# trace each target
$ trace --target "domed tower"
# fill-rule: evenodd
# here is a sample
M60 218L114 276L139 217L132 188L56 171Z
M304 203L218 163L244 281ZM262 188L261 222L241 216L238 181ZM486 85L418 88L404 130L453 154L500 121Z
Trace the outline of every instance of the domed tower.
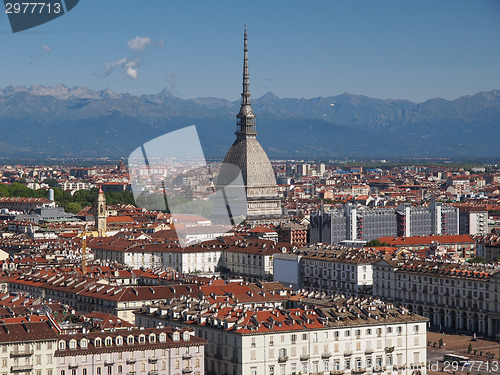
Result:
M236 139L226 155L219 174L217 185L221 187L230 182L228 176L232 174L230 165L236 165L241 171L246 190L247 206L247 221L272 222L282 217L281 202L279 198L275 175L268 156L256 138L256 117L251 107L249 85L247 32L245 28L244 38L243 88L240 111L237 115L237 124Z

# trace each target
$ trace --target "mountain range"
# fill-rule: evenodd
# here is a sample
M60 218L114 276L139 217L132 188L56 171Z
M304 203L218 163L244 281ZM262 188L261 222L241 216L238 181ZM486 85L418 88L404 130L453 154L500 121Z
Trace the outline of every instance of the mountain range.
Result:
M408 157L500 157L500 89L457 98L453 101L437 98L418 103L406 100L379 99L345 93L337 96L306 99L280 98L271 93L252 100L252 107L257 116L258 139L271 158ZM236 122L235 116L239 109L239 102L215 98L182 99L165 90L155 95L136 95L116 93L110 90L96 91L81 87L68 88L62 84L53 87L33 86L9 86L0 90L0 157L22 158L71 157L79 158L126 157L144 142L171 131L190 125L196 125L206 157L222 158L235 138Z

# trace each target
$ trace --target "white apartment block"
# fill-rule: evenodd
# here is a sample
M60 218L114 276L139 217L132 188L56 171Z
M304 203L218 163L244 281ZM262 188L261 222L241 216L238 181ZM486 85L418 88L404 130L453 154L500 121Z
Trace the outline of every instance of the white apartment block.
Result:
M374 278L373 295L396 304L401 304L417 314L428 317L431 325L441 330L449 329L456 331L467 331L492 337L500 331L500 266L480 265L474 266L462 263L418 261L381 260L373 265Z
M322 292L329 294L338 293L349 295L371 294L373 279L372 264L380 259L376 253L368 248L356 249L340 247L335 247L328 245L309 245L308 247L302 248L293 254L277 254L274 258L275 280L299 289ZM296 262L299 267L291 266Z
M200 375L204 374L204 346L206 341L194 336L190 330L180 330L169 327L164 328L135 329L100 332L93 332L59 336L55 353L57 364L57 375L132 375L136 374L159 375L176 375L187 374Z
M90 242L89 246L95 254L95 258L111 262L117 262L135 268L174 268L180 273L193 273L212 274L216 272L225 270L234 275L238 275L253 279L261 279L272 280L273 270L273 254L289 251L290 244L283 244L268 240L254 239L244 239L238 236L230 236L209 241L183 248L175 243L135 243L116 236L115 237L95 239Z
M33 322L6 324L0 324L0 375L15 374L52 375L56 375L56 361L54 357L57 339L57 334L53 329L51 323L47 321L43 322Z
M150 327L160 324L194 328L195 334L209 341L205 353L207 374L255 375L302 374L356 374L369 373L426 374L426 318L409 313L407 309L396 309L392 304L385 304L379 300L359 299L341 300L338 296L330 300L325 299L307 302L302 308L255 310L225 304L207 304L204 300L193 299L183 302L174 299L168 303L146 307L136 313L136 323ZM313 306L313 302L322 303L329 301L329 305Z

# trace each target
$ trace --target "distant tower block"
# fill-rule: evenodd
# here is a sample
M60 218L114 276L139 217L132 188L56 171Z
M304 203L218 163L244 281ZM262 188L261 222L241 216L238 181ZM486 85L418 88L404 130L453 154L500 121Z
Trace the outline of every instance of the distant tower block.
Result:
M106 220L107 216L106 211L106 199L101 187L100 186L97 201L97 205L95 213L95 224L99 237L106 237Z
M236 139L226 155L217 181L217 186L223 188L224 182L228 183L231 168L225 166L230 165L236 165L241 171L246 190L247 206L247 222L251 223L266 222L278 222L283 218L276 180L272 166L266 153L256 138L256 117L251 107L249 83L247 33L245 28L244 39L243 89L240 110L237 116L237 124Z

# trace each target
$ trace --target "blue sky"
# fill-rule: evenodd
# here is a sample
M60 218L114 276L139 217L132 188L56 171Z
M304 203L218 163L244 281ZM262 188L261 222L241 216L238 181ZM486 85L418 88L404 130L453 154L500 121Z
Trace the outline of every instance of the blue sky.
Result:
M336 95L346 92L381 98L394 98L420 101L435 97L451 99L485 90L500 89L500 1L456 1L310 1L280 0L268 1L80 0L78 6L62 17L31 30L12 34L6 14L0 14L0 44L2 51L0 62L0 88L10 85L55 85L59 83L138 94L158 92L165 88L184 98L211 96L237 100L241 91L242 47L243 24L248 24L251 91L255 98L271 91L280 97L311 97Z

